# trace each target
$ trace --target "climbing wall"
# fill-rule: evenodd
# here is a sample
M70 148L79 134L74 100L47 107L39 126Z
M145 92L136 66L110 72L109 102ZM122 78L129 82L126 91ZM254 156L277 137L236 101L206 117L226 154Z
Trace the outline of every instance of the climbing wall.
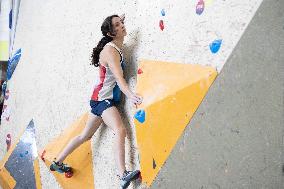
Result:
M216 0L198 0L190 1L182 0L177 3L166 1L154 1L146 3L142 0L138 2L137 22L141 23L139 32L141 37L139 40L140 44L137 51L140 58L155 60L178 62L205 65L209 65L215 68L220 72L230 54L240 38L252 17L262 1L263 0L240 1L226 0L228 1Z
M22 136L18 139L12 147L7 149L7 154L2 160L0 164L0 183L3 189L7 189L16 188L14 189L26 188L27 186L32 189L41 189L41 182L39 172L39 167L36 143L35 138L35 125L32 119L24 132L23 132Z
M257 0L243 3L231 1L197 0L199 1L184 1L179 4L174 4L164 1L145 3L139 0L139 15L138 20L142 23L140 45L137 51L141 58L153 60L151 61L142 61L138 64L137 91L144 97L144 101L135 114L135 124L142 176L142 180L147 186L151 186L152 183L164 164L186 126L189 125L191 119L217 74L221 71L228 57L232 51L257 8L261 2ZM186 67L189 65L197 65L197 67ZM197 68L202 69L205 73L196 70ZM173 64L173 62L180 62L180 64ZM210 75L208 70L215 74ZM179 7L182 3L183 7Z
M213 68L206 66L186 64L182 64L165 62L149 61L144 60L139 63L139 73L137 84L137 92L143 96L143 103L137 108L139 109L135 115L136 119L135 123L137 139L140 155L140 163L143 183L144 181L149 187L171 152L179 137L187 125L204 97L210 86L218 74Z
M68 165L72 165L73 170L71 175L65 174L61 174L55 171L51 172L55 177L62 187L63 188L74 189L82 187L82 188L86 188L90 189L94 188L94 179L92 159L91 141L88 141L82 145L69 155L64 162L68 164ZM54 162L57 155L61 152L71 139L75 137L79 133L81 133L85 126L88 118L88 113L86 113L83 115L70 126L65 129L62 134L49 143L42 151L40 156L42 160L46 165L48 170L53 160Z
M9 153L5 151L15 144L14 136L20 136L19 131L24 129L25 125L33 118L36 128L35 139L37 148L41 149L40 154L43 160L34 164L39 167L35 175L40 174L42 188L68 188L71 182L89 187L100 188L117 188L119 184L112 146L114 136L112 131L105 127L101 127L90 142L73 154L68 161L75 166L76 174L71 178L66 179L63 175L50 172L48 167L55 155L66 145L67 141L82 130L87 117L78 118L84 112L89 111L89 100L94 86L98 81L98 70L89 65L91 50L101 38L100 26L104 18L114 13L120 14L125 13L126 18L125 22L128 34L125 40L124 52L128 63L125 75L131 89L135 90L143 96L144 102L136 109L130 106L128 99L120 106L126 110L122 113L124 122L128 132L128 136L126 140L126 168L131 169L141 169L142 175L142 184L151 185L167 159L186 126L190 126L190 121L213 81L224 65L262 0L240 1L232 1L205 0L170 2L172 1L157 1L147 2L139 0L129 2L125 0L100 2L88 0L70 2L65 0L59 2L47 1L41 2L29 0L21 2L15 40L14 40L11 54L15 61L11 65L11 75L6 84L6 92L5 109L0 130L0 158L4 159ZM86 157L88 161L86 165L88 182L81 178L85 176L75 161L83 153L87 153ZM18 181L9 176L9 170L2 169L2 178L8 178L10 186L14 186ZM134 183L131 187L144 188L138 183ZM0 184L7 187L2 179ZM18 49L21 53L17 58ZM23 154L23 158L28 157Z

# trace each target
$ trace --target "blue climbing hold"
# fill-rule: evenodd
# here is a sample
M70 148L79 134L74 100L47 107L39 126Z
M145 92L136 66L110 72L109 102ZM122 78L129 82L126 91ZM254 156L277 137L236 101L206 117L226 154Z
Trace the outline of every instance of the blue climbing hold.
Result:
M145 121L145 111L143 110L138 110L140 111L136 112L135 116L134 116L140 123L144 123Z
M11 57L10 58L8 61L7 75L7 79L10 80L15 69L21 57L21 49L18 49L15 54Z
M209 46L212 53L217 53L219 50L221 46L222 42L222 40L220 39L216 40L214 40Z
M7 86L7 82L5 81L2 85L2 93L5 97L5 94Z
M12 8L9 13L9 29L13 28L12 27Z
M165 10L163 8L161 11L161 15L164 16L165 16Z

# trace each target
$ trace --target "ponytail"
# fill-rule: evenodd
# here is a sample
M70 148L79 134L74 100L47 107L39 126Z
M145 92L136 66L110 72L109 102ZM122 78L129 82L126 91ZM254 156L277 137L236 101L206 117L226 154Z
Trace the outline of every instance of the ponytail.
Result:
M93 48L93 51L91 57L91 64L98 68L99 64L99 57L100 53L103 49L105 45L113 40L113 38L109 36L108 35L109 32L111 35L115 35L114 30L113 32L112 19L114 17L120 17L117 15L110 15L112 16L108 16L104 21L101 27L102 35L104 36L99 42L97 46L98 47Z
M93 51L91 57L92 58L91 63L93 65L96 67L100 66L99 65L99 57L100 53L103 49L106 44L112 41L112 38L108 36L104 36L99 42L97 46L98 47L93 48Z

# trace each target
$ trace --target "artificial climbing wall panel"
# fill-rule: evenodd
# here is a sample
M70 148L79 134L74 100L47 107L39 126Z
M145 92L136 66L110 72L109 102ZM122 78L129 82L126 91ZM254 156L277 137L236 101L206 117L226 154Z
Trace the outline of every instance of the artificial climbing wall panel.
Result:
M143 102L138 108L138 110L135 116L137 119L135 120L137 140L140 154L140 163L143 182L150 186L172 150L178 139L189 122L217 75L216 71L214 68L207 66L184 64L144 60L139 63L139 72L137 84L137 92L143 96Z

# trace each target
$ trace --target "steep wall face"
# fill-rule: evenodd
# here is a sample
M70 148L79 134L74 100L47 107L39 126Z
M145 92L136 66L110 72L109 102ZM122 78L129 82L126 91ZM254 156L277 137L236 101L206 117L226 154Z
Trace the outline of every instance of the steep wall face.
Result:
M283 140L284 110L283 104L284 78L284 57L283 53L284 47L284 30L283 26L284 18L284 1L263 1L255 15L224 67L207 94L206 99L204 100L171 154L152 187L156 189L187 188L213 189L222 188L267 188L276 189L284 187L283 172Z
M89 110L89 100L94 86L98 81L98 70L89 64L91 50L101 38L100 26L105 17L114 13L121 14L126 12L126 25L128 32L125 42L124 50L127 63L126 78L133 91L136 83L136 75L139 59L148 59L170 61L188 64L210 65L220 71L243 33L262 0L254 0L246 2L204 0L205 10L199 16L196 12L197 1L188 2L183 0L177 3L162 1L157 2L131 1L106 1L102 2L85 0L76 2L64 0L59 2L55 1L42 2L30 1L23 1L21 4L14 49L22 48L22 58L9 84L10 96L6 103L10 111L10 120L2 122L0 138L5 138L9 132L16 139L22 130L26 127L30 120L34 119L36 131L36 139L38 150L42 149L53 139L85 112ZM105 127L101 127L92 139L95 188L116 188L118 183L112 148L113 144L113 134L111 130ZM129 136L126 143L126 162L128 168L139 168L138 155L133 118L134 110L126 100L121 106L124 110L123 115ZM43 188L60 188L55 179L42 162L40 162L40 171ZM222 39L221 49L215 55L210 51L209 44L217 39ZM163 32L159 26L159 21L163 19L164 27ZM0 157L5 155L5 148L1 148ZM0 140L0 146L6 147L4 140ZM161 9L165 9L165 17L161 13ZM173 172L178 171L176 167Z

